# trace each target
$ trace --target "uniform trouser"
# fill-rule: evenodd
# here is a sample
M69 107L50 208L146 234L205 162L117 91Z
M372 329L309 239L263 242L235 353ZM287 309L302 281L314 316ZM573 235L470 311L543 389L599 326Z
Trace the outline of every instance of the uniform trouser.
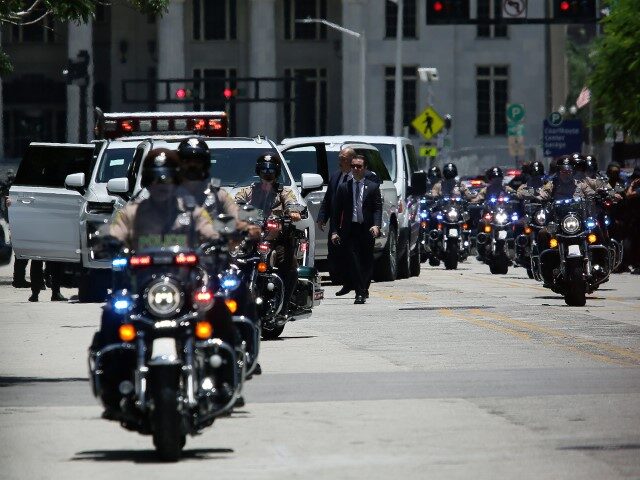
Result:
M297 261L294 248L292 241L285 240L285 241L275 247L276 261L276 266L281 275L284 286L283 301L283 312L286 313L293 293L296 286L298 277L297 270Z
M44 286L44 268L43 261L37 260L31 260L30 274L31 284L31 289L34 294L38 294L40 290L42 290ZM60 292L61 279L62 275L62 265L58 262L47 262L47 271L51 278L51 286L52 294L56 294Z
M26 281L26 268L28 263L28 259L22 259L14 258L13 282L22 282Z
M348 261L350 283L355 290L356 296L365 296L370 286L373 270L373 253L375 240L366 226L362 224L352 223L350 231L346 236L344 248Z

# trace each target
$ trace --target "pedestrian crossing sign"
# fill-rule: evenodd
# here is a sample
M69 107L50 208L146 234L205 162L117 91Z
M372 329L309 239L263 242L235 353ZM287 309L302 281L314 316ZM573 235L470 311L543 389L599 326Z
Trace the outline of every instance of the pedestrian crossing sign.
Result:
M431 107L427 107L422 113L411 122L411 124L425 139L429 140L439 133L441 131L445 124L444 120L437 111Z

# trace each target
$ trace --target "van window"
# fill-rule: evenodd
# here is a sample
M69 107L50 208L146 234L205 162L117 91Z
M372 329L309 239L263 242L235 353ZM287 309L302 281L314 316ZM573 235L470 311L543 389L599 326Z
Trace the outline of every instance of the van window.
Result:
M296 182L300 182L303 173L315 173L322 176L324 184L328 183L329 174L326 162L321 154L315 146L308 145L293 148L286 150L282 154L291 172L292 176Z
M211 177L220 179L222 186L238 187L247 186L259 180L255 172L256 160L260 155L268 153L275 157L279 157L279 152L271 148L210 148L211 165L210 172ZM284 168L282 168L280 176L277 180L278 183L285 186L291 185L291 181Z
M27 150L18 168L15 181L16 185L63 188L67 175L75 173L84 173L88 184L91 175L94 145L79 146L35 145L30 145Z
M397 177L396 160L396 144L380 143L372 143L379 151L383 162L388 171L390 176L393 181L395 181Z
M105 150L104 154L101 161L98 173L96 177L96 182L101 183L105 183L114 178L128 177L129 168L134 156L136 149L134 148L114 148Z

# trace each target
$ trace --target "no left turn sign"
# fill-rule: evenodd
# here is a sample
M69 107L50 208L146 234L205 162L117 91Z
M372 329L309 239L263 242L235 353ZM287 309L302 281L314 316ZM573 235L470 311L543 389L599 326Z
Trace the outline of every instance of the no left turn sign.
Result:
M503 17L508 18L526 18L527 14L527 0L503 0Z

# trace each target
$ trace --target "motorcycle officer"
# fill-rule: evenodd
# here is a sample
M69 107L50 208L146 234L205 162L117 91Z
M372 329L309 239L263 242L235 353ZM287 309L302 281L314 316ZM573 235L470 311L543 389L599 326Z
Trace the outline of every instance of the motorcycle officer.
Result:
M427 172L427 191L431 191L434 186L442 179L442 174L438 166L432 166Z
M473 199L473 203L482 203L488 198L496 197L496 198L505 193L510 195L515 193L515 190L508 186L503 185L504 173L500 167L493 167L486 171L487 185L481 189Z
M235 202L248 204L262 211L265 219L272 213L279 215L285 214L294 222L300 221L302 208L298 203L297 196L291 188L282 186L278 182L281 172L281 162L279 157L269 152L257 157L255 171L261 180L241 189L235 195ZM283 297L284 313L288 312L288 306L297 281L297 262L294 238L283 238L280 234L274 243L276 256L276 266L282 274L284 287Z
M431 194L434 198L443 197L463 197L470 201L475 196L470 192L464 184L456 180L458 173L456 165L452 163L447 163L443 168L442 174L444 178L435 184L431 190Z
M517 189L516 194L517 198L521 200L531 199L535 198L540 188L544 187L544 178L545 172L543 163L539 161L535 161L528 167L528 174L525 182Z

